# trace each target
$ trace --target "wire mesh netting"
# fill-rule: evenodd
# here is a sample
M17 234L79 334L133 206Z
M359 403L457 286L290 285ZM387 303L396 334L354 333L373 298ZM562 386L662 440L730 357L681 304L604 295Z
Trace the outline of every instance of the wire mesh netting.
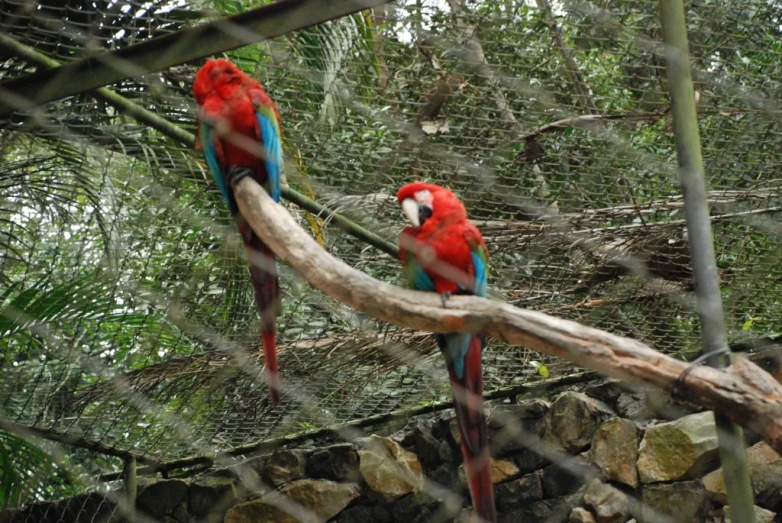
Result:
M225 53L263 84L282 112L287 184L394 244L403 224L394 193L405 182L420 179L442 184L457 192L490 246L490 296L641 340L660 351L685 357L700 351L697 318L690 298L693 284L675 156L656 2L409 1L398 2ZM50 436L64 434L91 444L64 457L73 469L93 476L117 472L129 452L150 463L209 454L307 430L449 400L443 360L429 335L380 324L320 294L283 267L283 313L279 321L281 377L298 391L283 398L284 409L271 409L261 374L257 317L241 243L209 172L193 145L119 107L103 93L88 92L57 100L31 113L14 113L0 128L1 354L0 398L3 419ZM770 332L782 311L778 213L782 208L779 101L782 88L782 9L775 2L690 2L687 13L714 236L731 341ZM65 64L99 51L117 49L252 7L248 1L0 1L0 77L6 80L30 74L51 58ZM196 128L191 83L200 60L108 85L113 92L192 134ZM285 203L330 253L376 278L401 284L398 260L333 225L329 214L314 215ZM566 376L579 370L544 355L491 341L483 359L487 394L551 376ZM65 481L44 473L19 499L46 498L66 492ZM0 431L0 443L11 449L25 440ZM52 79L62 85L79 77Z

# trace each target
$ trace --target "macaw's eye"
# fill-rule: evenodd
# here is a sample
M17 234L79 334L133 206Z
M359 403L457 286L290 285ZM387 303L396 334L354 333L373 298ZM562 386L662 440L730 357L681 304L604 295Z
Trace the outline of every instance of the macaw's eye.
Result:
M432 216L433 212L432 207L425 205L419 205L418 210L418 214L419 222L422 226L426 220Z

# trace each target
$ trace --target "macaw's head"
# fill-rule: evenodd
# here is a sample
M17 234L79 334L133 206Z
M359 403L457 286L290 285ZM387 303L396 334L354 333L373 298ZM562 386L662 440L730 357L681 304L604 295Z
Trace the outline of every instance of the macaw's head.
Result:
M466 219L466 211L463 205L451 191L438 185L421 182L414 182L401 187L397 194L397 198L406 216L414 227L422 227L425 223L434 224L444 222L456 222Z
M203 104L207 97L213 93L218 93L223 94L228 89L242 84L245 74L235 65L230 61L226 59L210 59L197 71L193 85L193 90L195 98L198 104Z

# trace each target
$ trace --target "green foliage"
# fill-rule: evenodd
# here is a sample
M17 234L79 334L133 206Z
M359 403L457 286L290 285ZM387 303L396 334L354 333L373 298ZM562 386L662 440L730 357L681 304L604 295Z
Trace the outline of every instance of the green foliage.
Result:
M77 492L73 487L73 481L68 472L59 467L48 453L21 436L0 430L0 498L0 509L17 507L32 502L71 494Z
M565 3L555 6L555 27L573 58L598 112L613 118L591 125L563 126L529 140L520 139L545 124L584 113L575 80L534 2L468 2L457 14L431 2L396 2L383 12L364 13L224 53L263 83L282 110L288 183L311 187L318 199L393 242L402 223L393 195L400 184L417 178L442 183L457 191L488 240L492 267L492 296L639 339L666 353L682 355L699 351L697 316L680 296L691 289L686 256L675 248L684 238L663 64L654 45L659 26L656 2ZM320 295L282 266L283 313L280 319L281 370L307 400L290 406L290 418L269 409L258 366L258 321L242 248L225 207L198 154L85 94L46 107L47 125L14 125L0 129L0 399L6 419L81 434L84 438L166 459L209 452L419 404L433 405L449 398L441 361L430 338L379 324ZM774 2L718 0L691 4L688 15L700 96L701 133L713 202L714 230L731 340L778 330L782 294L775 208L782 201L777 173L782 162L776 100L782 99L782 27ZM269 2L227 1L132 3L118 20L94 31L99 46L115 47ZM110 87L126 97L192 132L194 115L190 84L195 63ZM486 391L573 371L553 358L491 342L484 358ZM399 263L335 229L324 215L326 249L348 263L383 281L401 283ZM44 456L16 461L15 478L40 470L40 487L3 484L3 504L68 494L74 486L51 474ZM67 31L54 36L24 17L8 33L63 61L83 53L83 42ZM639 252L652 278L632 276L607 260L608 247ZM119 468L120 460L71 449L70 464L94 475ZM17 437L0 433L0 465L12 456L35 455ZM444 81L453 89L435 116L419 116ZM30 69L20 60L9 58L0 69L9 78ZM115 2L74 2L86 12L110 8ZM249 359L237 366L229 354L238 346ZM91 27L77 8L71 22ZM551 231L552 216L560 216L562 227Z

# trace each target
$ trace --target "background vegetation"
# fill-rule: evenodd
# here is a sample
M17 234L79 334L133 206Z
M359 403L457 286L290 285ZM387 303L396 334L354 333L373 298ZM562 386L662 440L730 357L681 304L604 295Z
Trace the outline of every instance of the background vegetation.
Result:
M278 104L284 123L287 182L299 191L333 207L393 243L402 221L392 195L402 183L421 178L450 186L462 198L490 244L492 295L517 305L553 313L639 339L662 351L684 356L698 350L697 318L687 300L692 287L670 122L656 2L407 0L226 54L261 81ZM258 369L235 366L225 346L246 348L257 361L258 325L240 243L200 154L85 94L54 102L34 121L17 114L0 128L0 420L50 433L65 434L159 462L212 453L269 438L448 399L448 391L436 349L426 336L378 324L326 298L283 270L284 311L281 320L281 369L303 394L280 411L271 411ZM773 332L782 310L782 268L778 243L781 182L782 7L763 0L700 0L686 4L698 90L701 128L730 339ZM248 1L42 1L35 12L14 0L0 0L0 31L24 45L65 63L93 49L115 49L260 4ZM121 469L121 457L47 443L0 431L0 508L95 488L91 478ZM190 85L199 61L109 87L114 91L193 133L194 114ZM578 370L535 354L492 342L484 360L488 392ZM329 251L381 280L400 282L397 260L291 206ZM0 76L5 79L27 74L36 68L4 46L0 51Z

